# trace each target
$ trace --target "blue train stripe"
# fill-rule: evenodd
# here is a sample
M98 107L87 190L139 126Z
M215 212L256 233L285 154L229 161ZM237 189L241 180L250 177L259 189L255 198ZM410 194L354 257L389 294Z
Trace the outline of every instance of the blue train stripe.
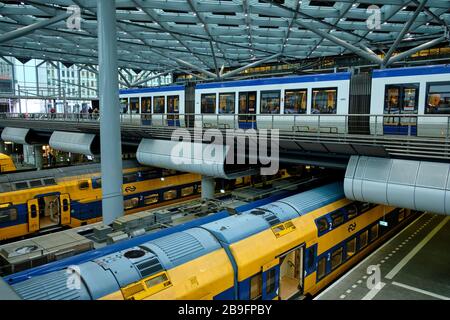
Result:
M437 65L435 66L422 66L418 67L400 68L390 69L374 70L372 77L375 78L385 78L390 77L407 76L428 75L439 74L443 74L450 73L450 65Z
M339 73L323 74L296 76L285 77L277 78L276 77L272 78L245 80L236 81L220 82L207 83L203 84L198 84L195 89L201 89L224 88L231 87L252 86L282 84L313 82L329 81L338 80L350 80L351 74L348 72L341 72Z
M119 90L119 94L129 94L150 93L163 92L180 91L184 91L185 87L184 85L174 85L176 86L171 86L152 88L145 88L129 89L125 89Z

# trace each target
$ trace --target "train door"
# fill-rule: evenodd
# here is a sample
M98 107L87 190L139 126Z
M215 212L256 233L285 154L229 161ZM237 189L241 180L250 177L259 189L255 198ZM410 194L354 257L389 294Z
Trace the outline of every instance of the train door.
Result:
M28 217L28 231L30 232L34 232L39 230L39 210L38 199L32 199L27 201Z
M304 252L304 246L300 246L288 252L280 257L279 289L279 296L280 300L286 300L291 298L296 295L302 294L303 292L304 276L303 278Z
M56 194L41 196L37 198L38 206L39 218L39 222L40 228L44 228L53 226L61 224L61 213L60 196Z
M417 117L413 116L409 117L404 115L416 115L418 114L419 82L415 84L404 84L386 85L385 90L385 98L383 128L384 134L403 135L408 135L417 136Z
M168 122L168 126L180 126L179 115L179 96L177 95L175 96L168 96L167 99L167 111L168 115L167 118Z
M71 221L71 213L70 202L70 198L69 194L61 194L60 197L61 208L60 212L61 218L61 225L69 225Z
M239 92L239 115L238 119L239 123L239 128L246 129L256 129L256 101L257 93L254 91L250 92Z
M141 100L141 121L142 125L151 125L152 115L152 98L151 96L149 97L142 97Z

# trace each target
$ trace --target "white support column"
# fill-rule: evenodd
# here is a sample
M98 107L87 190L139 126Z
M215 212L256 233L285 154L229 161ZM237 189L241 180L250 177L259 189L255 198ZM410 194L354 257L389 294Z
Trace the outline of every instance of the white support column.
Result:
M119 98L118 75L116 19L116 14L115 1L107 0L97 0L97 7L99 50L99 87L100 109L100 130L102 186L102 209L103 223L107 225L111 223L118 217L123 216L124 212L122 188L122 161L121 138L119 107Z
M38 169L36 170L41 170L43 167L43 159L42 146L40 145L35 145L33 146L34 150L34 159L35 167Z
M212 177L206 176L202 176L201 185L201 197L203 200L212 199L214 198L215 190L215 179Z

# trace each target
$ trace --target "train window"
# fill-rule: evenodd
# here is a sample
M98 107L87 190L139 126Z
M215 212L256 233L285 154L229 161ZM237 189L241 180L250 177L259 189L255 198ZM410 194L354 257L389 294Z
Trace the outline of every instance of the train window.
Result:
M132 209L137 207L139 203L139 198L135 197L137 198L133 198L125 200L124 201L124 209L127 210Z
M130 109L132 114L136 114L140 113L140 105L139 98L130 98Z
M194 192L194 187L192 186L188 187L186 187L182 189L181 194L182 197L184 197L192 195Z
M123 176L123 182L124 184L129 183L135 182L137 181L137 177L136 173L130 173L132 174L127 174Z
M154 97L154 114L163 114L165 109L165 97L163 96L157 96L159 97Z
M55 185L56 183L56 181L52 178L48 178L50 179L44 179L44 184L47 185Z
M319 89L313 89L312 93L313 97L312 102L312 107L311 114L336 114L337 100L337 88L321 88Z
M402 222L400 221L404 220L404 209L400 209L398 215L398 222Z
M80 181L78 185L79 189L81 190L85 190L89 188L89 182L85 180L84 181Z
M63 199L63 211L68 211L69 207L69 203L68 199Z
M363 213L369 210L370 208L370 203L364 202L357 202L357 207L359 212L362 213Z
M142 113L151 113L152 102L152 98L150 97L142 97L141 99L142 109Z
M371 241L375 240L378 236L379 227L378 224L376 224L372 226L370 230L370 241Z
M120 102L121 112L125 114L128 113L128 98L123 98L119 100L121 101Z
M37 206L34 204L33 203L30 207L31 214L31 218L36 218L37 216Z
M43 185L41 180L35 180L28 182L30 183L30 187L32 188L34 187L38 187Z
M450 114L450 82L437 82L435 83L427 83L427 97L426 99L427 103L425 107L425 114Z
M167 201L168 200L176 199L177 197L177 191L175 190L170 190L165 192L164 191L163 199Z
M234 114L235 112L235 93L220 93L219 96L219 113L222 114Z
M275 268L273 268L266 272L266 292L267 294L271 293L275 290L276 278L276 272Z
M1 223L18 220L17 219L17 209L11 206L11 204L7 203L9 204L4 204L0 205L0 223Z
M318 231L321 232L323 232L329 229L329 225L327 219L324 217L317 220Z
M307 91L306 89L303 89L299 90L286 90L285 93L285 102L284 113L287 114L305 114L307 110Z
M101 188L102 186L102 179L100 178L96 178L98 179L93 179L93 187L94 189Z
M261 108L260 113L263 114L279 114L280 112L280 91L261 91L261 100L260 104Z
M332 225L333 227L334 228L340 225L344 222L344 214L341 212L338 212L331 214L332 221Z
M357 216L358 212L358 209L356 205L355 204L351 204L346 207L347 213L347 217L348 219L352 219Z
M367 247L368 239L368 232L366 229L366 231L361 234L360 233L359 240L359 247L360 249L365 247L366 245Z
M177 115L179 112L179 96L177 95L175 96L168 96L167 99L167 106L168 110L167 113L172 114L176 113Z
M159 201L159 195L157 194L153 194L146 196L144 199L145 206L146 205L148 205L156 203Z
M319 260L317 270L317 275L318 279L320 279L324 277L326 272L326 257L323 257Z
M215 93L213 94L202 94L201 97L201 112L205 114L214 114L216 111L216 95Z
M399 104L400 89L398 87L386 86L385 95L385 104L384 108L385 114L396 113L398 113L399 109L400 109Z
M167 281L168 279L167 275L164 273L160 275L152 278L144 282L146 283L147 288L151 288L157 285Z
M385 94L385 98L384 113L387 114L412 113L417 113L418 103L418 98L419 84L408 84L406 85L386 85Z
M17 190L26 189L28 188L28 183L26 182L17 182L19 183L15 183L15 187Z
M353 238L353 239L347 242L346 247L346 252L347 258L349 258L353 256L356 252L356 238Z
M337 268L338 266L342 264L343 258L343 248L341 247L333 252L331 256L331 270L333 270Z
M253 276L250 280L250 298L251 300L255 300L261 298L262 294L262 277L261 273L256 274L258 275Z

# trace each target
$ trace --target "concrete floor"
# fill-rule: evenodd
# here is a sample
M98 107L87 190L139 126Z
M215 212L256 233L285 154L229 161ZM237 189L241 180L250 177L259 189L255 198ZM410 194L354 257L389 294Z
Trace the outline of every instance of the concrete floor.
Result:
M318 300L450 300L450 217L428 214L424 214L415 221L331 285L314 299ZM380 278L379 282L374 281L374 273L368 271L369 265L378 267ZM371 283L378 283L378 286L368 288Z

